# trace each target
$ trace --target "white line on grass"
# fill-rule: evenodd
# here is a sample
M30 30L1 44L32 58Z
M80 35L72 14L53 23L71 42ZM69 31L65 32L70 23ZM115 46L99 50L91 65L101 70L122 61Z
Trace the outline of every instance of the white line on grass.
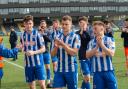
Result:
M24 67L19 65L15 63L10 62L6 60L3 60L6 62L17 67L21 69L24 69Z

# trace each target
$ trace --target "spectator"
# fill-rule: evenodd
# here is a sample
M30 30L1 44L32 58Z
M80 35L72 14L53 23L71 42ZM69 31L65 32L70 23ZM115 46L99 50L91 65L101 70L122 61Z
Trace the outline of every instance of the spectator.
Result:
M18 37L15 31L13 26L11 26L10 29L11 32L10 33L9 41L11 46L11 49L15 48L17 44ZM14 56L13 61L17 60L17 55L15 55L15 58Z
M122 29L121 38L125 39L124 40L124 48L126 60L126 76L128 76L128 18L126 18L125 21L124 27Z

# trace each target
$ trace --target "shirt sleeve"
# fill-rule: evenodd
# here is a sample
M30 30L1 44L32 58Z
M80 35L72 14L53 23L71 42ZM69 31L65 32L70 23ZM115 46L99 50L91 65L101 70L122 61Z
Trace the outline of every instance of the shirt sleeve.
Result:
M76 48L80 49L81 44L81 40L79 35L76 35L74 43L74 48Z
M14 56L18 54L18 48L10 49L5 48L3 45L0 45L0 56L7 58L11 58L16 57Z
M37 44L40 49L42 46L45 46L43 35L42 37L38 32L37 37Z
M109 43L109 49L113 50L114 52L115 50L115 42L114 38L110 38Z

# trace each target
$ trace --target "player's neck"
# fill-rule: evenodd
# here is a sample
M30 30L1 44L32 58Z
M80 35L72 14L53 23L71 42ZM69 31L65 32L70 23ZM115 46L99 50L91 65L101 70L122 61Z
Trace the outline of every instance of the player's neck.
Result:
M63 32L64 36L66 36L70 33L70 29L69 31L65 31Z
M27 30L27 33L30 34L32 33L32 30Z

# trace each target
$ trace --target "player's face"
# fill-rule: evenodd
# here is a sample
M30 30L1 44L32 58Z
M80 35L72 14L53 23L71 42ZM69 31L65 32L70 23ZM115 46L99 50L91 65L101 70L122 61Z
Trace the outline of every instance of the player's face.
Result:
M106 29L107 27L108 29L111 27L111 23L109 23L106 25Z
M128 21L125 21L124 25L125 23L125 27L128 27Z
M46 22L41 22L40 24L41 30L45 30L47 26Z
M88 23L86 21L82 20L80 21L79 22L80 29L86 30L87 26Z
M55 21L53 23L53 28L58 28L59 27L59 23Z
M25 31L32 31L33 25L33 21L31 20L27 21L29 22L24 22Z
M62 28L64 33L67 32L69 32L70 31L72 26L72 22L68 20L64 21L62 19Z
M104 32L105 28L103 26L99 25L95 25L94 27L93 25L93 32L95 36L102 35L100 36L104 35Z

